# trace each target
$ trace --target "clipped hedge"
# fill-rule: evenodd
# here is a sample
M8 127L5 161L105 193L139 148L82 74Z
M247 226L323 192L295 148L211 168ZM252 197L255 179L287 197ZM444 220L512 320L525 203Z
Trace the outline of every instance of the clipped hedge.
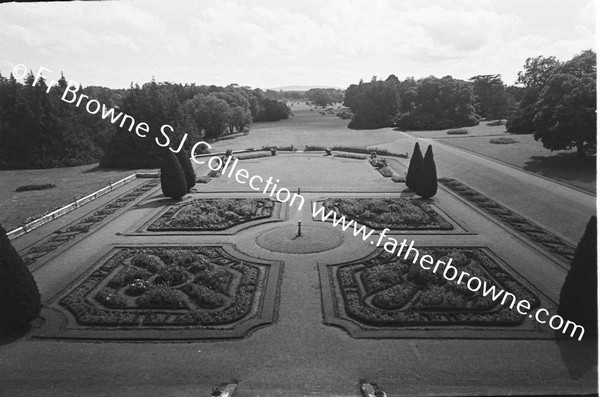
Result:
M572 263L560 293L558 314L565 319L577 323L585 328L585 337L597 337L597 331L598 314L597 301L597 220L595 216L592 216L587 224L585 232L579 243Z
M176 155L169 150L163 150L163 157L161 167L161 188L164 195L176 199L180 199L188 192L186 178L185 174Z
M438 185L437 184L437 172L435 162L433 156L432 146L429 145L423 160L423 164L419 172L415 188L416 194L426 199L434 196L437 192Z
M423 157L418 142L416 142L414 147L406 177L406 185L410 190L415 190L417 180L423 161Z
M190 155L185 149L181 149L176 155L178 161L182 168L185 175L187 190L188 192L195 186L196 182L196 174L192 164Z

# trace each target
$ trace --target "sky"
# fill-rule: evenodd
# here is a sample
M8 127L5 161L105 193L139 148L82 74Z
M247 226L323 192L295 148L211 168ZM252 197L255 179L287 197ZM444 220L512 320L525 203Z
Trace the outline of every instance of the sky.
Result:
M385 80L392 73L399 78L449 75L463 79L482 74L500 74L507 85L513 84L526 59L540 55L555 56L564 62L585 49L596 49L596 11L593 0L337 0L171 1L142 0L136 1L22 3L0 3L0 73L6 77L19 63L36 72L42 66L50 70L43 76L57 80L62 70L67 79L77 81L85 86L94 85L122 88L152 80L187 83L225 85L236 83L242 86L267 88L295 85L345 87L362 79L369 80L374 76Z

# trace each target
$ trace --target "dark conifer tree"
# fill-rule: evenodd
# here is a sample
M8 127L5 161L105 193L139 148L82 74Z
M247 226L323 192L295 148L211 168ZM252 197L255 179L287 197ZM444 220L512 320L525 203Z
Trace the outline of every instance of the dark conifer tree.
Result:
M598 319L597 308L597 221L596 216L592 216L588 223L584 234L577 247L576 253L560 293L558 314L565 319L573 322L584 327L585 331L584 336L590 337L597 336L597 323Z
M164 195L179 200L188 192L185 174L176 155L169 150L164 150L161 167L161 188Z
M406 186L411 189L414 190L416 186L416 182L423 162L423 157L421 152L420 147L417 141L414 146L413 154L412 154L409 166L406 177Z
M190 155L185 149L181 149L176 155L177 158L184 172L186 180L187 189L188 193L194 186L196 182L196 174L192 165Z
M28 327L29 323L39 315L41 308L41 297L36 283L32 275L15 249L8 238L5 229L0 225L0 334L6 334L23 331Z
M431 144L429 145L423 160L423 164L420 170L415 187L415 192L420 196L424 198L432 198L437 192L438 185L437 184L437 173Z

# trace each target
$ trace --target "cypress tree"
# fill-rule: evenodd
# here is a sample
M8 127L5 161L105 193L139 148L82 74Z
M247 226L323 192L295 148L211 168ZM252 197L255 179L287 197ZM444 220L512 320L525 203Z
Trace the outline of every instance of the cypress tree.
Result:
M12 245L7 236L4 228L0 225L0 334L9 334L25 330L31 321L35 319L39 314L41 309L41 297L36 283L33 277L16 250Z
M423 162L423 158L418 142L416 142L414 148L409 165L406 177L406 181L405 183L408 188L414 190L416 186L416 182Z
M186 149L181 149L176 155L177 158L184 172L186 180L187 191L189 192L194 186L196 182L196 174L193 167L189 153L184 150Z
M598 318L597 299L597 221L596 216L592 216L588 223L584 234L579 243L572 263L560 293L559 306L557 313L564 318L584 327L585 329L585 336L592 337L597 335L597 320Z
M169 150L164 150L161 167L161 188L164 195L176 199L181 199L187 192L187 186L185 174L176 156Z
M438 185L437 184L437 173L433 155L432 146L429 145L423 160L423 164L419 172L415 188L415 192L420 196L427 199L433 197L437 192Z

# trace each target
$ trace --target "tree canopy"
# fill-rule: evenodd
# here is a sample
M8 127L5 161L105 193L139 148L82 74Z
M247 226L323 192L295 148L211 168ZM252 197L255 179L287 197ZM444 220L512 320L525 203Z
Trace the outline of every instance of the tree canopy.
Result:
M588 49L565 63L554 68L548 82L541 91L539 98L535 105L535 114L534 121L535 129L534 138L541 141L544 147L553 150L561 150L577 148L577 157L584 157L587 152L596 153L596 54Z
M469 78L473 85L473 91L476 111L478 115L488 119L498 119L506 117L508 108L508 98L504 84L499 74L494 75L479 75Z
M371 129L396 126L405 129L415 130L440 129L474 125L478 123L475 116L474 101L471 83L448 76L437 78L432 76L417 80L408 78L401 82L396 76L391 75L384 81L374 78L368 83L361 82L357 85L348 86L343 103L353 111L354 115L349 125L350 128L358 128Z
M518 73L517 83L524 87L519 104L515 111L509 117L507 121L506 127L509 132L526 134L533 133L535 129L533 122L536 110L535 107L538 97L544 87L548 82L554 68L561 63L553 56L547 57L539 56L534 58L529 58L525 61L524 70Z
M182 147L189 150L195 142L246 129L254 121L273 121L288 118L290 111L285 103L267 98L262 90L232 84L226 87L198 85L149 82L141 86L132 84L128 89L113 89L97 86L80 88L73 96L83 94L90 98L82 100L80 105L65 102L61 98L68 84L64 76L49 91L43 78L33 85L35 79L31 71L22 84L11 75L7 78L0 75L0 169L41 168L82 165L100 161L102 167L131 168L154 168L159 166L159 147L154 139L166 144L165 134L169 136L168 148L178 149L185 136ZM132 117L138 123L148 123L149 131L144 139L130 130L128 122L122 129L119 122L111 124L110 117L103 120L101 113L91 114L86 111L86 102L96 100L109 109L114 109L116 115L122 113ZM165 128L163 133L160 128L165 125L171 126Z

